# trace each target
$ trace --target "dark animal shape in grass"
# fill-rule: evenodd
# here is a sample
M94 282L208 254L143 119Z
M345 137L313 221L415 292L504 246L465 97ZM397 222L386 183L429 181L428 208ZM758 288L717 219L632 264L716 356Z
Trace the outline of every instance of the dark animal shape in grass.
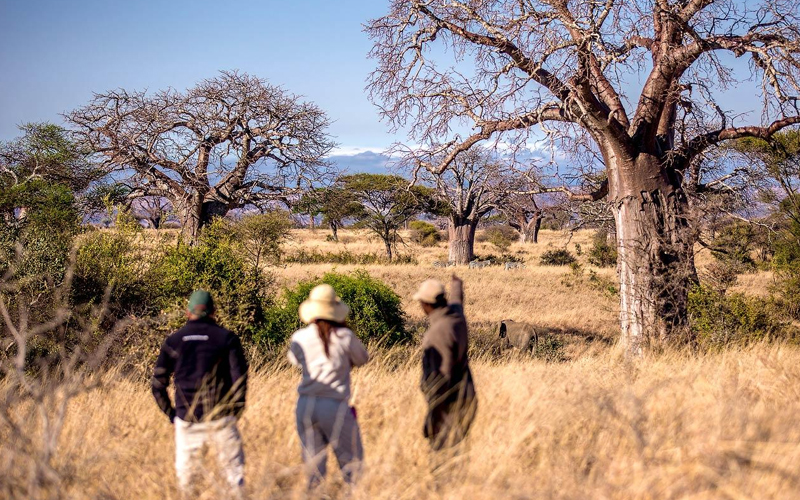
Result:
M519 323L512 320L501 320L499 327L499 337L502 339L504 348L511 348L518 349L522 351L529 351L538 341L538 336L533 326L525 323Z

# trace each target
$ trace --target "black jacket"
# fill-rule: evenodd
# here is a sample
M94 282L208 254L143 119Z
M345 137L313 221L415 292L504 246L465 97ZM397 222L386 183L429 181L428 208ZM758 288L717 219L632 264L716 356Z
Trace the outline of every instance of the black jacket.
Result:
M151 382L153 394L160 408L173 420L175 416L188 422L198 422L204 419L213 420L230 415L238 416L244 410L248 368L240 341L235 334L219 326L211 319L189 320L185 326L167 338L160 351ZM170 400L167 389L172 374L175 382L175 408Z

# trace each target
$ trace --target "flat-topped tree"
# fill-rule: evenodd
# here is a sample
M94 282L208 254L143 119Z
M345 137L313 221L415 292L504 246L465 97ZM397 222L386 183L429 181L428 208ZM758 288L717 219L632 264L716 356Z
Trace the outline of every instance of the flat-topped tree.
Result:
M307 191L296 201L291 203L292 208L295 213L309 214L311 222L318 215L322 215L322 223L330 227L332 239L338 243L338 230L344 226L345 221L361 212L361 206L351 193L343 189L335 187L324 187Z
M321 108L259 78L238 72L221 72L219 76L205 80L183 93L171 89L150 94L142 91L116 90L97 94L88 105L70 113L67 117L84 143L110 168L127 175L132 197L149 196L167 198L182 221L184 236L194 243L202 226L213 218L250 204L262 204L295 196L331 173L325 158L334 145L326 130L330 121Z
M482 143L522 145L537 124L558 144L587 144L601 156L607 175L607 194L614 209L618 240L622 341L630 353L639 354L646 341L666 339L686 326L687 290L695 275L692 253L693 230L682 180L695 159L724 140L749 136L763 138L800 121L796 97L800 83L798 9L795 0L740 1L736 0L577 1L509 0L392 0L387 16L372 21L366 29L375 43L371 55L378 62L368 86L385 119L398 128L406 127L419 155L428 153L428 168L443 171L461 153ZM762 82L761 124L742 125L715 100L721 91L752 75ZM744 70L724 53L748 59L750 71Z
M408 180L396 175L360 173L339 177L333 188L350 195L356 204L350 214L356 221L356 227L365 228L381 239L385 246L388 261L393 261L395 245L401 240L398 231L416 216L430 210L434 205L432 189L420 186L409 186Z

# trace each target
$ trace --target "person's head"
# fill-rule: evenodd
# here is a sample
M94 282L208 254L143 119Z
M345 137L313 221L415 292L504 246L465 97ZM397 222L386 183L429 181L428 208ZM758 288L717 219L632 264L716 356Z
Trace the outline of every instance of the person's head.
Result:
M434 279L430 279L423 282L418 290L412 298L419 302L426 315L430 315L435 310L446 307L447 303L444 285L439 281Z
M332 330L337 327L346 326L345 322L350 310L349 306L340 300L331 286L326 284L321 284L312 289L307 300L302 303L299 308L299 315L302 322L308 324L315 324L324 346L326 356L329 356L329 343Z
M187 316L189 320L196 320L208 317L214 319L215 307L211 294L207 291L197 289L190 296L186 312Z

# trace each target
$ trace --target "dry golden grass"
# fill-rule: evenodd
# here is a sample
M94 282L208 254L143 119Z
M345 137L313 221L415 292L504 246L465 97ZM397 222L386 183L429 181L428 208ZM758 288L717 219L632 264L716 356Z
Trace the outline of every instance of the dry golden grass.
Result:
M758 347L705 356L670 354L628 364L611 348L561 364L546 364L536 360L476 361L474 367L480 399L479 415L465 451L434 473L427 447L420 433L424 404L417 388L419 369L410 361L397 367L384 356L356 372L354 384L366 451L366 472L352 499L389 499L606 498L611 499L736 498L797 498L800 433L796 418L800 409L800 350L774 346ZM172 431L164 416L158 412L145 384L119 380L72 403L60 451L70 462L71 477L65 492L68 498L177 498L172 466ZM253 376L248 408L241 424L247 458L247 488L251 498L303 498L303 482L293 416L294 390L299 374L276 366ZM328 490L337 499L341 493L335 469ZM219 494L209 485L203 498L217 498Z
M800 491L800 476L796 465L800 459L800 348L765 344L713 354L667 353L628 363L614 347L591 342L564 363L546 363L538 359L477 353L472 362L480 401L478 417L465 450L436 470L421 432L424 404L418 388L418 353L410 348L374 351L375 359L355 373L354 388L366 452L366 473L350 498L359 499L588 499L770 499L794 499ZM154 404L147 384L111 374L103 388L72 401L64 429L57 466L65 473L64 498L147 499L178 498L174 479L172 429ZM505 271L501 269L457 270L466 282L467 314L473 326L506 318L527 319L548 332L609 337L616 333L617 299L572 277L568 269L533 265L543 250L566 243L562 233L545 232L539 246L512 247L530 262L525 270ZM251 498L304 498L298 439L294 427L295 388L300 375L279 362L254 374L241 430L245 441L247 491ZM411 320L422 317L409 299L417 283L432 276L445 280L452 270L434 269L429 264L446 256L445 245L431 249L410 248L421 264L369 266L367 271L391 284L402 296ZM292 244L332 251L345 247L354 252L381 251L381 245L353 232L343 231L344 244L325 243L325 232L296 231ZM294 265L273 270L285 286L332 269L331 265ZM758 294L768 285L769 277L751 275L740 280L741 289ZM345 497L333 462L327 491L334 498ZM582 232L570 241L588 249L590 235ZM210 481L202 498L221 498ZM600 275L613 280L613 270L598 270ZM481 243L477 253L497 253ZM490 346L492 338L479 338L477 344ZM345 272L355 266L337 266Z

